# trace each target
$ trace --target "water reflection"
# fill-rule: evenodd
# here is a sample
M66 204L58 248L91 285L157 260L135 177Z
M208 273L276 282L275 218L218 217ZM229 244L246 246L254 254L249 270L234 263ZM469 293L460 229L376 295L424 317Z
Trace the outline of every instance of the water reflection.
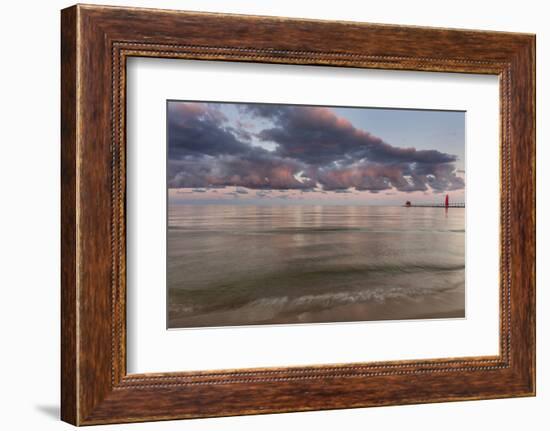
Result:
M414 318L419 317L459 317L464 315L464 209L345 206L259 206L183 205L169 207L168 254L169 323L171 327L240 325L245 324L315 322Z

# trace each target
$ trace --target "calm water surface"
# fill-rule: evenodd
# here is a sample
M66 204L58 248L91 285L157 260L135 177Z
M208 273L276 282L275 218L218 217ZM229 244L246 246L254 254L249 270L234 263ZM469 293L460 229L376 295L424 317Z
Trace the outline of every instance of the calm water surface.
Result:
M168 286L168 324L169 328L212 326L355 321L421 318L464 317L465 267L465 209L459 209L386 207L364 206L327 206L169 205L167 278Z

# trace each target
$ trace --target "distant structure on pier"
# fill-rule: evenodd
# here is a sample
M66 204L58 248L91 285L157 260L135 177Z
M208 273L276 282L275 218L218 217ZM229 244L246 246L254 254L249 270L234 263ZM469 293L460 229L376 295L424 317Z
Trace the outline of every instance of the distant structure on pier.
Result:
M422 207L445 208L465 208L465 202L451 202L450 203L448 193L445 197L444 203L420 203L414 204L410 201L406 201L404 206L408 208L411 207Z

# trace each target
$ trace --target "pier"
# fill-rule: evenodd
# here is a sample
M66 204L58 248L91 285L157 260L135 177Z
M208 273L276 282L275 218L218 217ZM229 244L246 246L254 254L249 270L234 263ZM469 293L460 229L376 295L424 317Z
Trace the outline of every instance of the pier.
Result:
M439 208L465 208L465 203L463 202L460 202L456 203L450 203L446 205L442 203L438 204L439 203L426 203L412 204L412 203L408 205L406 204L403 206L408 207L418 207Z
M465 202L449 202L449 197L446 195L444 203L412 203L411 201L407 201L403 207L415 207L436 208L465 208Z

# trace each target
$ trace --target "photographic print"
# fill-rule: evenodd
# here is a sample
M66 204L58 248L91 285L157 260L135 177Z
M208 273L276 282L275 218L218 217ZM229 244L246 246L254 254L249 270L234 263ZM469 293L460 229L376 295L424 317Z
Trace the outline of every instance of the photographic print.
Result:
M317 323L465 317L465 111L453 111L168 100L167 109L167 328L216 327L245 325Z

